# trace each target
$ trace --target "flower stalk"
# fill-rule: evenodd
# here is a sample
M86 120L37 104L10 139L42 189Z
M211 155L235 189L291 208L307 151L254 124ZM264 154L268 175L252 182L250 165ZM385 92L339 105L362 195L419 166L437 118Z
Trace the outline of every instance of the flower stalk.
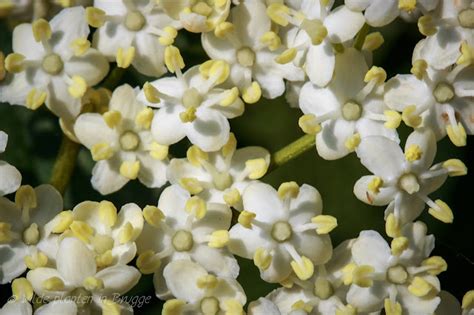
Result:
M272 156L271 165L270 163L269 171L271 171L278 167L283 165L304 153L315 146L315 135L305 135L279 150L275 152Z
M69 183L71 177L73 173L75 167L80 146L78 143L72 141L65 135L63 135L61 144L59 152L57 158L53 167L50 183L52 185L63 195Z

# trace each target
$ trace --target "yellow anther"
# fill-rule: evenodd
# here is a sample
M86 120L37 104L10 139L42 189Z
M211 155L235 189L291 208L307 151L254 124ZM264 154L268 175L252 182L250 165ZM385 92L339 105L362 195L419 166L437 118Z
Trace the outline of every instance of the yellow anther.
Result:
M315 296L319 297L320 299L325 300L332 296L334 294L334 290L330 281L322 277L318 277L315 282L314 285L314 292Z
M469 310L474 309L474 290L469 290L471 291L466 292L462 300L462 309L465 310Z
M163 306L162 315L179 315L183 314L183 308L186 304L186 302L181 300L176 299L172 299L167 301L166 301Z
M268 169L268 163L262 158L259 158L255 159L246 160L245 165L248 172L249 173L248 178L253 179L258 179L264 176Z
M353 273L357 266L355 263L350 263L345 266L344 267L342 270L343 275L342 278L343 281L345 286L351 285L353 282Z
M255 252L253 258L254 263L259 269L263 270L267 270L270 266L272 262L272 256L269 251L263 248L259 247Z
M197 283L196 284L198 288L203 289L214 289L218 284L218 280L215 276L208 274L210 275L203 276L197 279Z
M23 231L23 236L22 234L23 242L27 245L35 245L39 242L40 234L37 223L32 223L28 228Z
M113 129L114 128L118 126L121 122L122 121L122 117L121 112L113 110L103 113L102 116L103 118L108 127Z
M114 226L117 220L117 209L113 203L109 201L104 200L99 203L98 212L100 221L108 227L110 227Z
M365 39L362 48L362 50L372 52L379 48L384 42L384 38L380 32L375 32L368 34Z
M89 225L85 222L79 221L73 221L70 225L69 227L72 232L73 235L79 239L86 243L90 243L90 241L94 233L94 229Z
M290 264L294 272L299 279L304 281L305 280L310 279L314 272L314 266L310 259L304 256L301 256L301 261L297 261L293 260Z
M301 129L307 134L314 135L320 132L321 130L321 126L318 122L316 116L312 114L305 114L299 118L298 124Z
M97 267L99 268L103 268L109 266L110 266L113 264L114 260L111 250L108 250L103 253L99 255L97 255L95 259Z
M414 61L412 67L410 71L413 75L415 75L417 79L421 80L426 73L428 66L427 62L423 59L418 59Z
M374 176L370 182L368 184L367 189L373 193L377 194L378 193L380 192L380 188L383 186L384 182L380 177Z
M222 106L226 107L231 105L238 99L239 95L239 91L237 87L234 87L224 92L225 94L224 98L219 102L219 105Z
M180 186L185 189L191 194L196 195L194 194L198 194L204 190L204 188L200 182L197 178L181 178L179 181Z
M418 20L417 24L418 26L419 32L425 36L429 36L434 35L437 31L435 23L433 19L430 15L424 15L426 16L421 16Z
M357 315L358 313L356 309L351 305L348 304L348 305L340 307L336 310L335 315Z
M66 8L70 7L75 5L75 0L56 0L55 2L59 4L61 7Z
M328 33L327 29L321 21L317 19L313 20L304 19L300 27L305 30L308 35L310 38L313 45L317 45L321 44L326 37Z
M387 216L385 227L386 234L390 237L394 238L399 236L401 232L400 222L399 221L392 212Z
M392 255L396 256L400 256L408 247L409 246L409 242L408 238L401 236L393 239L391 243L391 251Z
M109 159L114 155L114 151L110 146L109 144L105 143L97 143L91 148L91 152L92 158L95 161L105 160Z
M294 286L294 282L291 276L288 277L280 282L279 284L283 287L288 289L293 287Z
M306 303L302 300L298 300L291 305L291 309L294 310L301 310L309 314L312 311L313 307L311 304L307 303Z
M69 228L70 225L73 221L73 213L71 210L67 210L61 212L55 216L55 218L51 221L55 223L51 230L52 233L56 233L58 234L62 233Z
M226 204L232 207L234 207L240 203L242 199L241 200L241 195L238 189L234 188L232 188L227 190L226 190L223 196L223 198Z
M405 153L405 157L407 161L412 162L416 161L421 159L423 152L420 147L419 145L413 144L406 149Z
M285 64L289 63L295 59L297 52L296 48L289 48L276 57L275 58L275 62L279 63L280 64Z
M184 111L179 114L180 119L183 123L187 123L192 122L197 118L196 113L196 108L194 107L189 107Z
M51 38L52 34L51 26L50 26L49 22L44 19L38 19L32 23L32 29L34 38L36 42L40 42L43 41L48 40Z
M178 48L172 45L166 47L164 56L165 64L169 71L172 73L179 69L183 69L185 65L182 57Z
M139 161L124 161L120 166L120 174L125 177L131 180L133 180L137 178L140 170L140 166L141 166Z
M281 45L281 39L276 33L272 31L267 31L269 32L264 33L260 39L260 42L269 48L270 51L274 51L278 49Z
M367 83L373 80L378 84L381 84L386 80L387 76L386 72L383 68L374 66L372 66L371 69L368 70L364 78L364 81Z
M243 305L237 300L235 299L228 299L224 301L224 307L223 307L225 311L224 315L244 315Z
M114 245L114 240L111 236L103 234L95 234L93 238L91 240L91 244L97 254L102 254L109 250L113 249Z
M46 92L38 90L34 88L27 94L26 101L26 107L32 110L36 110L37 109L42 105L43 105L46 100L48 95Z
M129 242L133 239L135 235L135 231L134 228L130 222L127 222L122 228L119 234L119 240L121 244L124 244Z
M445 223L452 223L454 218L452 211L448 205L444 202L443 201L439 199L435 201L435 203L438 207L436 209L432 208L429 208L428 212L434 217L439 220Z
M229 236L229 232L226 230L218 230L214 232L210 235L210 239L208 243L208 246L214 248L221 248L227 245L229 241L230 237Z
M289 22L287 17L290 13L290 9L286 6L282 4L278 3L274 3L269 5L266 12L267 14L273 22L279 25L283 26L287 26Z
M209 158L207 153L203 151L198 147L194 145L188 148L186 155L188 160L192 165L198 167L202 166L201 165L201 161L207 161Z
M185 209L189 214L194 215L197 219L201 219L206 215L207 211L207 206L204 200L196 196L192 196L194 197L189 198L186 203L185 205Z
M164 33L158 39L160 44L164 46L168 46L173 44L175 39L177 36L178 32L175 27L167 26L163 29Z
M384 114L386 121L384 124L385 127L390 129L394 129L398 128L402 120L402 116L397 112L393 110L386 110L385 109Z
M60 291L64 289L65 285L63 281L58 277L51 277L44 281L42 284L43 289L50 291Z
M398 8L409 13L416 9L417 0L399 0L398 3Z
M0 244L3 244L11 242L13 239L13 235L11 229L11 224L4 222L0 222Z
M200 1L198 2L192 6L192 12L194 12L200 15L208 17L208 16L212 14L213 10L208 4L202 1Z
M256 215L255 213L244 210L239 215L238 219L238 223L245 227L249 229L252 228L252 222Z
M466 41L463 41L461 44L460 50L461 52L461 56L457 59L456 63L460 65L461 64L473 64L474 62L474 47L470 46Z
M243 88L242 93L242 97L245 103L249 104L253 104L260 100L262 93L261 88L258 82L254 81L247 87Z
M443 162L442 167L448 171L449 176L453 177L458 176L463 176L467 174L467 168L466 166L461 160L457 159L450 159Z
M109 299L101 299L102 305L102 315L120 315L122 314L121 307L119 304Z
M32 186L28 185L22 185L17 191L15 195L15 203L19 209L32 209L36 207L37 207L37 198L36 193Z
M15 300L20 301L24 297L27 301L31 301L33 296L33 288L31 284L26 278L22 277L21 278L17 278L13 280L12 285L12 294L15 299Z
M422 121L422 117L420 115L416 114L416 106L414 105L409 105L403 110L402 115L402 119L408 127L416 128L420 125Z
M316 230L317 234L321 235L330 233L333 229L337 227L338 223L336 218L332 216L328 215L317 215L311 219L311 222L317 225L317 226Z
M168 157L169 147L165 145L162 145L156 142L152 142L150 148L150 156L153 158L157 160L163 160L167 158Z
M371 266L369 265L362 265L354 268L352 275L353 279L352 279L354 284L361 287L366 288L370 287L373 285L373 281L371 278L372 273L376 270Z
M148 130L150 129L154 114L152 109L150 108L145 108L138 113L135 118L135 124L139 127L143 129Z
M147 205L143 210L143 216L147 223L156 228L160 226L162 221L164 220L165 216L161 210L155 206Z
M348 137L346 141L345 142L345 146L349 151L353 151L357 148L361 141L361 138L359 133L354 133L352 136Z
M237 146L237 141L235 136L232 132L229 134L229 138L227 142L222 148L221 150L224 157L227 157L234 154L235 151Z
M466 146L466 142L467 138L466 132L463 126L459 121L455 127L452 126L454 125L447 125L446 127L446 131L449 138L454 145L459 147Z
M73 75L71 79L72 81L68 88L68 91L70 95L74 98L81 98L83 97L87 90L87 83L83 77L77 75Z
M106 13L102 10L98 8L94 7L88 7L85 12L86 14L86 20L89 25L93 27L98 28L102 26L105 23Z
M421 277L417 276L415 276L412 281L410 285L408 287L408 291L412 294L418 297L423 297L427 295L433 288L431 284Z
M222 60L215 60L210 66L207 76L214 79L216 85L225 82L229 76L230 72L230 67L228 63Z
M135 47L131 46L126 49L126 50L121 47L117 49L116 58L117 67L122 68L128 68L132 63L135 57L136 50Z
M48 257L43 253L39 251L38 252L28 255L24 257L24 262L27 267L32 270L37 268L44 267L47 265L48 261Z
M85 54L89 49L91 46L91 44L89 40L86 39L88 38L76 38L70 45L70 46L73 51L75 56L81 56Z
M159 96L160 94L158 90L152 84L148 82L146 82L143 87L143 91L146 99L147 99L147 101L153 104L160 103L160 101L161 101Z
M402 310L401 306L398 302L390 300L388 298L384 300L384 304L385 314L388 315L402 315Z
M86 290L94 292L95 291L100 290L104 288L104 284L102 280L98 278L92 276L88 276L90 277L85 278L83 282L83 286Z
M281 199L290 198L295 198L298 196L299 192L299 186L296 182L292 181L290 182L285 182L280 185L278 189L278 194Z
M7 71L11 73L18 73L24 70L24 63L25 57L22 55L18 53L12 53L8 55L7 56L4 61L4 66Z
M426 266L431 268L427 271L430 275L436 276L443 272L447 270L448 266L446 262L442 257L438 256L433 256L426 259L422 262L422 266Z
M151 274L155 272L160 268L161 262L160 260L155 254L152 250L149 250L144 252L139 255L136 261L136 264L138 268L142 274Z
M214 32L215 36L222 39L226 37L228 34L233 32L235 28L233 24L229 22L224 22L220 23L215 27Z

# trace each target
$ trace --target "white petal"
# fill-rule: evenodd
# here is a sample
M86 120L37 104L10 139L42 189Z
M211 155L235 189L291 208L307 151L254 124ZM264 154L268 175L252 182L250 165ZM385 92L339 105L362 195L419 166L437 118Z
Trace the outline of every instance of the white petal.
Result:
M162 210L168 220L166 221L168 225L175 227L181 227L185 226L185 223L188 216L185 211L185 207L186 201L190 198L190 194L184 189L177 185L173 185L164 189L160 196L158 203L158 208ZM174 224L170 223L174 222Z
M373 286L368 288L364 288L356 285L352 285L349 290L347 294L347 302L349 303L359 311L362 312L374 312L378 311L383 307L383 303L388 294L386 284L381 281L375 281Z
M215 203L208 203L206 215L201 219L193 223L192 231L194 235L208 235L217 230L228 230L231 225L232 213L230 209L227 205L223 204Z
M397 298L399 299L402 306L402 310L403 314L411 315L424 314L433 314L442 300L439 297L435 296L431 298L421 298L417 297L412 294L407 290L406 286L398 286L398 294Z
M2 196L16 191L19 187L21 183L22 177L19 171L13 166L4 161L0 161L0 196Z
M123 294L127 292L135 286L138 282L141 276L140 272L135 268L130 266L116 265L117 266L108 267L98 272L95 277L102 280L104 284L104 289L99 292L102 294L108 295L119 294Z
M196 113L197 119L190 123L184 123L183 127L189 140L200 148L205 151L217 151L228 141L230 129L229 123L226 117L219 112L218 111L199 107ZM175 129L167 131L176 133Z
M120 165L120 160L113 158L109 160L98 161L95 165L92 171L92 175L91 182L93 187L103 195L109 194L119 190L130 180L122 175L118 172Z
M213 32L206 32L202 33L201 40L202 46L203 48L210 58L217 60L222 60L226 61L231 65L236 62L236 50L233 46L229 41L225 39L221 39L216 37Z
M371 1L372 0L345 0L345 5L351 9L353 10L362 11L364 10L370 5Z
M354 243L352 247L352 252L354 261L358 265L368 265L373 266L376 272L385 272L389 266L390 261L389 260L391 256L391 251L389 246L379 233L375 231L370 230L368 231L362 231L359 236Z
M334 119L336 120L331 120L324 123L322 131L317 134L316 139L316 147L319 155L326 160L333 160L341 158L350 153L345 144L348 138L354 134L355 130L355 121L347 121L343 119Z
M412 145L417 145L421 150L422 154L420 159L415 161L411 163L411 169L415 170L419 172L424 171L431 167L435 157L437 149L437 145L435 136L433 132L429 129L425 128L419 128L412 132L407 139L405 146L405 153Z
M11 300L13 301L8 300L6 304L0 309L0 315L32 315L33 313L32 307L30 303L25 299L21 299L23 300ZM36 315L39 312L35 312Z
M456 77L455 81L453 82L453 86L455 91L455 95L459 97L474 97L474 80L471 78L474 78L474 69L471 68L473 67L467 67L467 68L461 71Z
M371 175L367 175L362 177L355 183L353 191L357 198L362 201L368 204L376 206L381 206L386 205L391 202L394 198L395 194L397 190L396 188L391 186L387 187L382 187L378 193L370 192L368 188L369 183L376 177Z
M184 123L180 120L179 113L184 110L181 106L170 105L166 104L155 113L152 123L151 129L153 136L157 142L163 145L171 145L179 141L185 137L185 132Z
M78 116L81 110L81 99L77 98L73 98L68 91L68 86L65 81L65 78L56 76L57 77L52 77L47 89L48 95L46 102L47 107L57 116L66 120L72 120Z
M94 49L89 49L84 55L77 57L73 57L64 64L65 72L71 77L74 75L78 75L85 79L89 87L95 85L101 81L107 74L109 70L109 64L106 58L100 53Z
M322 235L318 236L313 229L303 232L293 234L293 241L298 252L299 253L309 258L314 264L319 265L325 264L331 257L332 253L332 244L329 235Z
M49 221L58 213L63 210L63 200L61 194L52 186L47 184L43 184L35 188L35 190L37 201L37 206L33 209L30 210L30 222L34 222L41 226L45 225Z
M45 268L41 267L35 269L28 272L26 277L31 284L36 294L47 299L51 299L64 296L71 287L65 287L65 291L49 291L44 289L43 284L46 280L52 277L56 277L61 279L63 281L65 280L62 276L56 269L50 268Z
M257 82L260 84L264 98L273 99L283 94L285 90L285 85L283 77L277 73L269 71L263 67L258 67L254 75Z
M57 301L53 301L47 304L40 307L35 311L35 315L50 315L54 314L71 315L76 315L78 310L75 302L66 300L62 301L61 300Z
M0 284L4 284L10 282L15 278L21 275L26 270L26 266L24 262L24 257L29 254L28 248L24 243L19 241L16 241L9 244L0 244Z
M271 22L266 13L266 6L261 1L250 1L246 2L243 2L231 10L231 19L235 26L235 31L239 39L243 45L251 48L255 48L259 46L261 36L266 32L270 30Z
M106 21L105 24L96 31L93 36L93 47L97 49L107 57L108 57L109 61L114 61L116 57L117 52L120 47L126 49L132 46L132 43L135 36L132 32L128 31L121 23L115 23L111 21Z
M27 59L34 60L41 60L45 52L43 47L41 43L36 42L33 35L32 29L32 25L28 23L24 23L19 25L14 29L12 39L12 47L14 52L24 55Z
M276 246L272 253L273 255L271 263L268 269L264 270L265 271L260 270L260 276L264 281L272 283L280 282L289 277L292 272L290 263L292 259L288 252L281 246Z
M67 237L60 242L58 253L62 253L57 258L57 270L67 282L67 284L77 287L82 287L82 284L85 278L95 275L96 271L96 266L94 253L86 247L83 242L75 238Z
M164 48L157 40L156 36L142 32L138 32L135 38L136 53L135 57L133 61L133 66L141 73L148 76L159 77L166 72L166 68L163 61L164 55Z
M197 286L197 280L202 277L208 274L204 268L198 264L188 260L175 260L167 265L164 269L163 274L169 289L175 297L192 303L198 302L203 296L203 292Z
M424 106L433 101L432 93L424 81L418 79L412 75L397 75L388 81L385 86L384 102L391 108L401 112L408 106L412 105L419 106Z
M5 151L8 141L8 134L2 131L0 131L0 153L3 153Z
M460 44L463 38L457 27L440 27L435 35L427 37L421 49L421 54L432 68L442 70L456 62L460 55Z
M334 43L341 43L354 38L358 31L361 29L365 22L364 16L359 12L352 11L346 6L343 5L338 7L329 14L324 21L324 25L327 29L330 40Z
M12 105L20 105L25 106L28 93L32 90L35 85L25 70L25 72L18 73L13 76L7 76L0 86L0 102L4 102L9 103Z
M248 307L248 315L255 315L266 314L277 315L281 315L281 314L277 306L270 300L262 297L257 300L250 303Z
M335 64L334 77L330 85L331 88L338 97L341 102L345 102L349 100L353 100L362 89L365 86L364 77L368 69L368 67L363 54L359 51L353 48L348 48L341 54L337 54Z
M336 94L329 88L321 88L314 85L310 81L304 84L301 90L299 100L299 105L304 114L312 114L318 116L320 116L339 109L341 106Z
M78 6L64 9L54 16L50 23L52 31L53 31L51 39L49 41L52 45L54 51L62 56L67 52L70 53L70 44L78 38L87 38L90 31L85 16L85 9L81 6Z
M223 250L209 247L205 245L201 245L199 246L195 246L191 255L194 260L201 265L205 267L208 271L213 273L221 277L225 277L236 278L239 274L239 265L237 261L232 254L226 250Z
M116 1L112 2L108 0L95 0L94 3L94 7L96 7L106 12L106 14L111 15L120 15L118 16L125 15L127 12L126 1Z
M398 1L392 0L373 0L365 12L365 17L369 25L376 27L383 26L388 24L394 20L399 14L398 5Z
M237 149L232 157L230 168L229 172L234 176L240 175L245 169L245 162L251 159L256 159L263 158L268 165L270 162L270 153L265 149L261 147L250 146L243 148Z
M265 249L270 248L270 241L265 234L266 233L257 227L252 227L252 229L248 229L236 224L231 229L229 233L230 235L230 240L228 246L229 250L234 254L241 257L249 259L253 259L254 254L256 250L260 247L265 248Z
M212 183L213 180L211 175L204 170L203 168L194 166L185 159L177 159L175 158L170 161L167 172L167 176L171 184L179 184L180 179L188 177L196 178L200 181L208 183Z
M358 120L356 126L356 130L360 135L362 139L369 136L382 136L391 140L397 143L401 142L400 141L397 131L394 129L386 128L383 122L381 121L372 120L367 118L362 117L362 118Z
M138 177L141 183L150 188L158 188L164 185L167 181L166 175L167 169L167 165L166 161L163 161L152 158L149 153L145 152L141 152L137 154L137 158L140 160L141 164L139 172Z
M128 203L121 208L117 218L117 221L114 226L114 232L120 232L123 226L127 224L131 224L134 230L133 237L132 235L131 241L137 238L141 232L143 228L144 224L144 220L142 214L142 212L139 206L133 203Z
M321 87L325 86L329 83L332 78L334 70L335 64L335 55L332 48L331 44L328 40L324 40L320 45L315 46L313 45L309 48L307 53L305 70L311 82Z
M290 216L289 223L295 226L301 224L305 224L310 222L312 217L321 214L323 204L321 196L317 189L307 184L304 184L300 187L298 196L290 201Z
M110 102L110 110L119 111L124 119L132 121L132 123L128 122L128 126L129 125L133 126L136 115L143 109L146 107L139 102L136 101L136 92L129 84L124 84L115 89L112 95Z
M242 197L245 210L256 213L256 219L262 222L273 223L279 220L285 220L288 216L289 213L284 209L283 204L276 191L272 186L262 183L255 183L247 187Z
M74 126L74 131L76 136L83 145L90 149L96 144L101 143L105 143L111 146L118 142L118 135L116 130L109 128L105 122L103 117L99 114L95 113L85 113L78 117Z

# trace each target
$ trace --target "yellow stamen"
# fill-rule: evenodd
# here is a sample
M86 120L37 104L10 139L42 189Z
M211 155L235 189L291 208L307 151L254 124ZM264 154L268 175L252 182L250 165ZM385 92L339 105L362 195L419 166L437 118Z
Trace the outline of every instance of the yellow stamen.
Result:
M320 132L322 128L321 129L321 125L318 122L315 115L311 114L305 114L299 118L298 124L301 129L307 134L314 135Z
M148 130L150 129L154 114L152 109L150 108L145 108L138 113L135 118L135 125L142 129Z
M446 131L449 138L454 145L459 147L466 146L467 135L465 130L463 126L460 122L455 126L451 125L447 125L446 127Z
M267 270L270 266L272 262L272 256L269 251L265 250L265 249L260 247L259 249L258 247L254 254L253 259L255 266L262 270Z
M98 212L100 221L108 227L110 227L114 226L116 222L118 217L117 214L117 209L113 203L109 201L104 200L99 203Z
M31 284L26 278L22 277L21 278L17 278L13 280L12 285L12 294L16 301L21 301L22 298L24 298L28 301L31 301L33 296L33 288Z
M73 75L71 79L72 81L68 88L68 91L70 95L74 98L82 98L86 92L87 88L87 83L83 77L77 75Z
M409 242L407 238L402 236L401 236L393 239L391 243L391 251L392 255L396 256L400 256L408 247L409 246Z
M105 22L106 13L102 10L98 8L94 7L88 7L85 12L86 14L86 20L89 25L95 28L98 28L102 26Z
M328 215L317 215L311 219L311 222L317 224L318 227L316 229L317 234L322 235L330 233L331 231L337 227L337 220L335 217Z
M122 68L128 68L132 63L135 57L136 50L135 47L131 46L132 47L128 47L125 51L122 47L118 48L116 55L116 59L117 67Z
M168 157L169 147L165 145L162 145L156 142L152 142L150 149L150 153L151 157L157 160L163 160L167 158Z
M384 42L384 38L380 32L375 32L368 34L365 39L362 48L362 50L372 52L379 48Z
M405 108L402 113L402 118L406 125L413 128L416 128L420 125L422 121L422 117L417 114L415 114L416 110L416 106L414 105L410 105Z
M140 254L137 259L136 264L142 274L151 274L155 272L160 268L161 262L160 260L151 249Z
M420 160L422 156L423 152L420 147L419 145L413 144L409 146L405 152L405 157L408 162L412 162Z
M428 282L424 279L418 276L415 276L411 283L408 287L408 291L412 294L418 297L423 297L427 295L433 288L433 286Z
M147 223L156 228L160 226L162 221L164 220L165 216L161 210L155 206L147 205L143 210L143 216Z
M253 81L250 86L247 87L243 89L242 93L242 97L244 101L248 104L253 104L260 100L262 93L259 83L255 81Z
M150 83L148 82L146 82L143 87L143 90L147 101L153 104L160 103L159 91Z
M426 73L428 66L427 62L423 59L418 59L413 62L413 65L410 71L411 73L417 77L417 79L421 80Z
M448 266L446 262L442 257L438 256L433 256L426 259L422 262L422 266L427 266L431 268L427 272L431 275L436 276L443 272L447 270Z
M281 39L276 33L272 31L267 31L269 32L264 33L260 39L260 42L269 48L270 51L274 51L278 49L281 45Z
M182 57L178 48L174 46L171 45L166 47L164 56L165 64L169 71L172 73L179 69L183 69L185 65Z
M249 172L248 178L251 179L258 179L264 176L268 169L268 163L262 158L258 158L256 159L251 159L246 161L245 164L246 168Z
M168 46L173 44L175 39L176 38L178 33L176 29L176 28L170 26L166 26L163 30L165 34L161 35L158 40L159 40L159 43L164 46Z
M278 194L281 199L290 198L295 198L298 196L299 192L299 186L296 182L292 181L290 182L285 182L280 185L278 189Z
M34 38L36 42L40 42L43 41L48 40L51 38L52 34L51 26L50 26L49 22L44 19L38 19L32 23L32 29Z
M26 103L26 107L32 110L35 110L45 103L46 100L48 95L46 92L38 90L34 88L27 94Z
M378 84L381 84L386 80L387 76L386 72L383 68L374 66L373 65L371 69L369 69L364 78L364 82L368 83L369 82L373 80Z
M467 168L466 166L461 160L457 159L450 159L443 162L442 167L448 171L449 176L453 177L458 176L463 176L467 174Z
M4 66L7 71L11 73L18 73L23 71L24 69L24 63L25 57L22 55L18 53L12 53L8 55L7 56L4 61Z
M290 265L298 278L303 281L309 279L313 275L314 271L314 266L312 262L307 257L303 256L302 256L300 262L294 261L296 260L291 261Z
M185 209L189 214L194 215L197 219L201 219L206 215L207 211L207 207L206 202L202 199L196 196L192 196L194 197L189 198L186 203L185 205Z
M92 158L94 161L107 160L111 158L114 154L114 150L106 143L97 143L91 148L91 152Z
M124 161L120 166L120 174L125 177L131 180L133 180L137 178L140 170L140 166L141 166L139 161Z
M122 121L122 116L120 112L118 111L113 110L103 113L102 116L103 118L108 127L112 129L118 126Z
M437 209L429 208L428 212L434 217L439 220L445 223L452 223L454 218L453 213L449 206L444 202L443 201L439 199L435 201L435 203L438 207Z
M255 213L244 210L239 215L238 219L238 223L245 227L249 229L252 228L252 222L256 215Z
M88 38L76 38L70 45L70 46L74 52L74 55L77 56L81 56L85 54L89 49L91 46L91 44L89 40L86 39Z

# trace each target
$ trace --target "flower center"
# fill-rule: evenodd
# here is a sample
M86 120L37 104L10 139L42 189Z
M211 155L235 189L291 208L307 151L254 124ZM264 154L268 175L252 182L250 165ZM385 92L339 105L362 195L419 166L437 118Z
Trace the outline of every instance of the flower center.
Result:
M231 176L228 172L224 172L220 173L220 172L213 176L213 181L215 188L221 191L222 191L228 188L232 185L233 181L232 177Z
M292 229L290 224L286 222L282 221L281 221L274 223L272 227L271 234L272 238L278 242L284 242L289 239L292 235Z
M60 73L63 69L64 64L60 56L56 54L52 53L45 57L42 62L42 66L43 70L49 74L54 75L56 75Z
M360 105L352 101L348 101L350 102L345 103L342 108L342 115L345 120L350 121L358 120L361 117L362 109Z
M412 194L418 192L420 188L417 177L413 174L412 173L408 173L403 175L402 175L399 180L399 187L403 190L407 192L408 194Z
M199 107L202 101L202 97L198 91L194 88L189 88L183 93L182 100L184 107L189 108L195 108Z
M191 250L194 244L193 238L192 234L188 231L182 230L178 230L174 235L172 238L172 244L176 251L181 252L187 251Z
M206 297L201 300L200 307L202 314L209 315L214 315L218 313L220 309L219 306L219 301L214 297Z
M138 11L131 11L127 13L125 20L125 27L131 31L138 31L142 29L146 23L146 20L142 13Z
M122 149L126 151L130 151L135 150L138 146L140 142L140 140L138 136L135 132L131 131L126 131L121 135L120 140L120 144Z
M474 27L474 9L467 9L462 11L461 11L458 16L458 20L460 25L463 27L473 29Z
M250 67L254 65L255 59L255 54L251 49L247 47L242 47L244 48L239 49L236 54L237 56L237 60L239 63L240 64L245 67Z
M448 102L453 99L455 95L453 87L449 84L445 82L440 82L442 83L438 83L433 92L434 97L438 103L444 103Z
M106 252L107 250L111 250L113 248L114 242L113 238L107 235L97 234L96 234L92 240L92 244L95 250L98 254L102 254Z
M387 273L387 277L389 281L395 284L404 284L407 280L408 278L408 274L403 266L399 265L398 265L388 269Z

